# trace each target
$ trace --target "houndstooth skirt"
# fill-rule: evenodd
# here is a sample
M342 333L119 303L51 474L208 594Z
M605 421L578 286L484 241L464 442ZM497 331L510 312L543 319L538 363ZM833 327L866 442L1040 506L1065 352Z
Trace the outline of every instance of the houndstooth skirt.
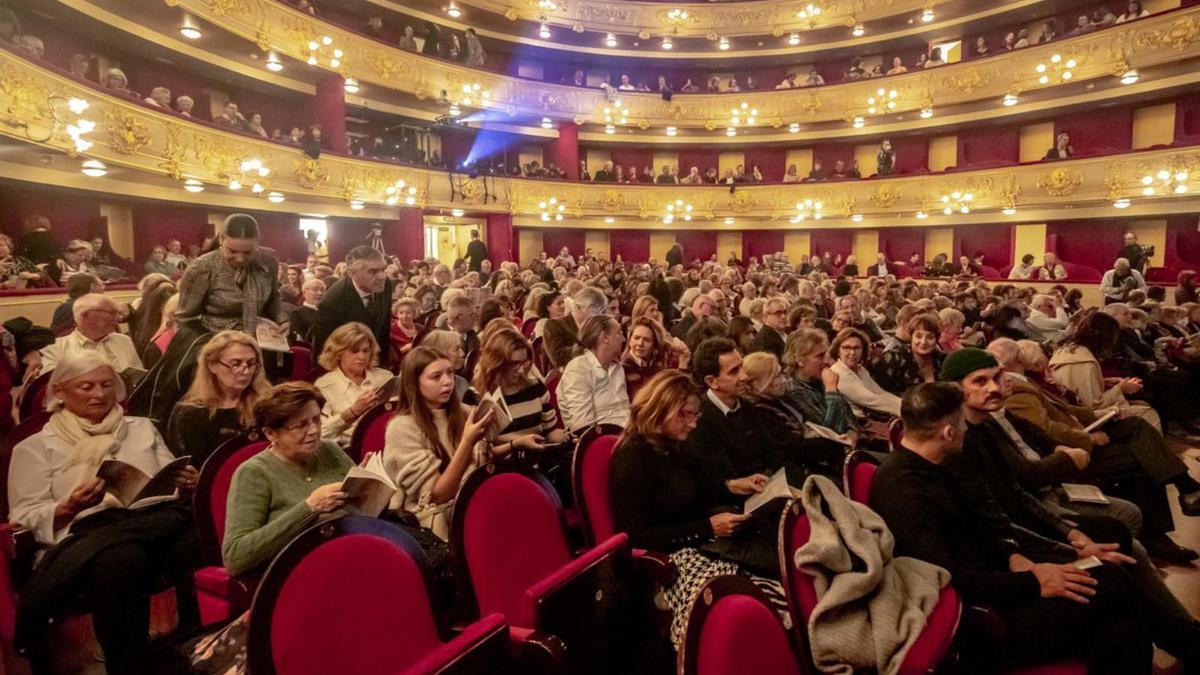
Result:
M765 578L745 572L735 563L709 557L694 548L684 548L673 553L669 556L679 572L675 583L664 592L664 599L672 612L672 619L670 635L673 645L678 649L682 643L690 608L703 585L714 577L728 575L739 575L747 578L766 594L787 627L791 628L791 619L783 589L779 581Z

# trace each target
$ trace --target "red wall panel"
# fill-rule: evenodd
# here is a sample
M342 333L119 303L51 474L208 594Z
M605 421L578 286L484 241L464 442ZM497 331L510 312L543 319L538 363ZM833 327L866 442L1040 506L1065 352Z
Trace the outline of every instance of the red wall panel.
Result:
M752 230L741 233L743 245L741 256L744 263L748 263L751 257L756 257L761 261L763 256L767 254L773 254L784 250L785 230ZM793 264L800 261L792 261Z
M486 225L485 242L488 246L489 256L494 269L498 268L499 263L510 260L515 260L514 245L515 239L513 231L511 214L506 213L486 214Z
M1166 267L1195 269L1200 268L1200 219L1195 215L1181 215L1168 217L1167 238L1164 257Z
M984 265L998 269L1012 264L1013 228L1010 224L984 224L960 225L954 227L954 259L950 262L957 263L958 256L965 255L973 257L978 253L982 252L984 256Z
M782 182L786 167L786 148L779 146L753 146L746 149L744 156L747 173L751 173L753 167L757 165L763 175L765 182Z
M1098 154L1117 151L1126 151L1132 148L1133 109L1127 106L1089 110L1087 114L1073 115L1065 115L1055 121L1055 136L1063 131L1069 134L1071 145L1078 155Z
M204 238L212 235L213 227L209 225L206 210L199 207L148 202L134 204L132 210L136 261L140 263L146 261L154 245L164 245L173 238L179 240L186 252L188 246L194 244L198 246L203 242Z
M695 230L680 230L675 233L676 241L682 245L684 261L688 263L698 259L702 262L707 261L717 251L716 232L711 230L707 231Z
M811 255L822 255L827 251L834 255L840 254L844 257L852 253L853 241L853 231L845 229L838 230L811 230Z
M1019 159L1019 127L989 127L958 130L957 136L957 165L958 169L1017 163Z
M895 228L880 228L879 233L879 243L880 251L884 253L889 261L908 261L913 252L918 253L924 260L925 240L925 229L917 227L899 227ZM874 261L859 261L861 270L863 264L870 264Z
M552 258L558 255L563 247L567 248L571 255L577 258L585 252L585 231L581 229L544 229L543 234L543 248L548 257Z
M609 230L610 240L610 252L614 261L619 254L624 262L646 262L650 256L650 239L649 232L645 231L620 229L620 230Z
M1111 268L1123 245L1123 236L1126 229L1125 222L1120 220L1110 220L1104 221L1090 220L1088 221L1055 221L1047 224L1047 238L1055 241L1055 251L1062 260L1095 268L1103 272Z

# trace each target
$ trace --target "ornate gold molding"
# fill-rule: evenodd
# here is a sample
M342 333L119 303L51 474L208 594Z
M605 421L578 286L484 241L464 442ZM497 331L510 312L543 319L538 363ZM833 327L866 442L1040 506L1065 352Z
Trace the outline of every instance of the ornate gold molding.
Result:
M972 61L881 79L844 83L807 90L775 90L728 94L679 94L669 103L656 94L621 92L619 98L628 110L625 127L649 128L659 126L702 128L724 126L731 108L743 102L760 111L757 125L830 122L868 116L868 101L880 87L897 90L895 113L993 100L998 106L1006 94L1050 90L1058 86L1056 78L1040 84L1037 64L1048 62L1054 53L1077 60L1071 80L1077 82L1109 77L1119 68L1144 68L1200 57L1200 5L1045 45L1035 46L980 61ZM487 107L507 114L580 120L587 124L604 125L603 108L608 104L602 91L518 79L412 54L336 27L271 0L239 0L245 11L219 13L216 5L235 0L171 0L202 19L253 42L304 61L314 56L320 67L356 78L360 83L408 93L421 100L439 97L443 91L453 99L464 83L477 84L491 95ZM342 53L333 67L332 50Z
M0 109L13 118L0 126L1 135L69 154L74 148L67 134L45 134L46 140L31 141L22 129L53 129L55 112L48 99L80 98L88 102L87 118L105 120L110 133L96 133L87 157L152 175L177 180L200 179L213 194L225 191L232 178L248 186L247 178L312 208L358 200L379 208L389 203L433 208L467 207L477 211L507 212L537 221L539 203L553 197L569 205L569 219L618 217L624 220L661 218L665 203L679 198L694 206L689 227L714 227L725 217L737 216L739 225L775 223L783 227L795 213L795 205L807 199L822 202L827 226L839 226L835 219L860 215L884 223L911 222L917 210L940 209L941 196L960 190L973 193L972 212L997 214L1001 209L1038 210L1103 206L1119 198L1170 205L1175 197L1164 192L1143 196L1142 176L1166 171L1173 176L1188 172L1189 195L1200 189L1200 148L1168 149L946 174L842 182L740 186L731 193L726 186L642 186L482 177L474 179L458 174L329 155L313 160L294 148L197 124L79 84L6 52L0 52ZM247 161L262 167L267 175L247 172ZM249 189L228 193L245 199Z

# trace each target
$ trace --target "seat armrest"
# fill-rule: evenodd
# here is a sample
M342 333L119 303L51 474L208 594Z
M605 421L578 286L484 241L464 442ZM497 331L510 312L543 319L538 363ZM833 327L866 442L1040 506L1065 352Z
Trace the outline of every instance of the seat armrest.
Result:
M7 571L10 578L15 587L21 587L32 573L39 545L35 538L33 531L13 523L0 523L0 549L7 561Z
M633 549L634 566L637 571L638 575L649 579L656 585L664 588L672 586L678 577L678 569L666 554L660 552L650 551L643 549Z
M513 657L518 662L518 672L534 674L547 674L559 672L566 659L567 649L562 640L553 634L531 629L509 626L510 647Z
M502 615L496 612L464 627L461 632L410 666L406 672L421 673L440 673L444 674L481 672L488 669L496 669L502 672L507 670L507 662L511 657L510 639L507 625Z
M999 642L1003 637L1006 631L1003 621L992 609L986 606L964 604L962 622L968 626L970 630L983 636L990 642Z
M563 586L583 573L589 568L623 549L628 551L628 536L621 532L598 544L527 588L523 595L521 613L518 621L512 621L516 625L530 627L538 625L538 608L540 600Z

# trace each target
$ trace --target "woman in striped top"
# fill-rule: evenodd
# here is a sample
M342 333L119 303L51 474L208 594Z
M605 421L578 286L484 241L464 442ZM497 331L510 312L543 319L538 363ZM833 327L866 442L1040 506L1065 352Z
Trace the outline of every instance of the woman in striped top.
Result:
M544 436L551 445L561 442L565 437L564 429L556 429L557 420L546 385L531 375L532 350L528 341L513 328L503 328L491 334L481 348L481 353L474 373L473 386L477 396L481 397L500 388L513 421L491 441L495 444L509 443L522 436L533 435Z

